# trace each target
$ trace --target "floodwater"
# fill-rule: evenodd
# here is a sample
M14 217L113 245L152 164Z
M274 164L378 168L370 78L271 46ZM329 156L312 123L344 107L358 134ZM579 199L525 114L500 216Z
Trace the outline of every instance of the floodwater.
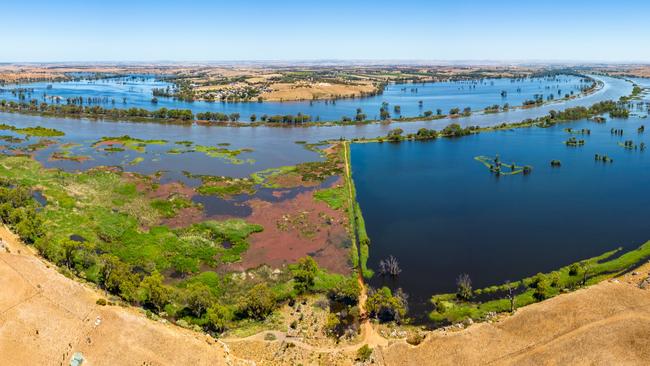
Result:
M570 149L562 143L569 137L560 126L548 129L535 128L487 133L455 140L441 140L429 143L376 144L354 145L352 154L355 182L372 242L370 265L376 267L379 260L390 254L397 256L404 270L396 285L403 286L411 295L413 308L426 307L427 297L436 292L453 290L455 277L461 272L469 272L477 287L488 285L546 270L622 245L633 246L648 238L641 208L648 206L641 186L648 183L647 152L627 151L615 144L619 137L610 136L609 129L616 125L627 130L624 138L643 139L631 133L644 120L631 118L627 121L612 121L602 126L585 121L567 125L577 129L585 125L593 130L584 147ZM423 127L440 129L452 122L467 125L489 126L543 116L553 109L590 105L603 100L615 100L631 92L632 84L625 80L593 75L604 84L600 90L588 96L528 109L519 109L497 114L475 114L466 118L359 125L306 127L229 127L102 121L0 113L0 122L20 127L40 126L62 130L67 135L55 139L58 143L36 153L36 158L46 166L74 171L101 165L118 165L129 171L147 174L165 170L162 181L180 181L196 187L200 181L185 174L243 177L264 169L320 159L319 155L295 141L316 142L331 139L381 136L397 126L409 133ZM187 140L210 147L229 142L229 149L253 148L239 156L245 163L235 164L200 153L168 154L171 148L183 148L174 142ZM170 141L164 145L148 145L145 152L128 151L109 153L94 149L91 145L103 137L123 135L144 139L162 139ZM483 165L473 160L476 155L496 155L505 160L534 166L533 174L495 178ZM195 196L195 200L203 203L208 217L237 209L239 215L246 216L246 209L216 197L208 198ZM49 160L51 155L64 144L78 144L70 148L71 155L87 155L91 159L83 162ZM616 160L612 165L595 164L592 158L595 152L608 154ZM489 92L477 104L492 105L493 93ZM550 169L550 159L562 160L562 168ZM144 158L140 164L129 165L135 158ZM376 276L372 285L380 285L381 278ZM38 142L36 137L22 145ZM8 130L1 134L16 135ZM495 83L495 91L503 87Z
M456 291L455 279L462 273L469 274L476 289L545 272L620 247L632 249L650 239L650 224L646 215L650 200L647 189L650 184L650 150L626 149L618 144L630 139L637 145L650 143L649 133L638 133L637 127L650 124L650 118L632 117L626 120L608 120L604 125L585 120L544 129L536 127L482 133L457 139L443 139L427 142L352 144L351 149L352 169L358 198L371 240L369 266L377 271L379 261L393 254L398 260L403 271L395 280L375 274L370 283L374 286L402 287L410 297L412 316L422 316L432 310L428 301L431 295ZM532 173L497 177L474 158L478 156L493 157L498 154L504 163L533 166ZM583 147L568 147L563 142L573 136L587 141ZM591 135L569 134L566 127L576 130L591 129ZM595 154L608 155L614 163L603 163L594 159ZM623 136L611 135L611 128L624 129ZM561 160L561 167L551 168L550 160ZM634 115L647 116L647 104Z
M487 106L508 104L512 107L520 106L527 100L534 100L536 95L541 95L545 101L551 94L555 100L568 95L579 95L582 88L591 85L585 78L568 75L514 79L506 78L451 82L389 84L381 95L352 99L342 99L335 101L259 102L189 102L159 96L156 103L152 103L152 89L172 87L169 83L151 76L135 76L93 80L89 79L61 82L44 82L7 85L0 89L0 99L19 101L22 95L27 101L34 99L55 104L58 97L61 104L65 104L67 98L84 97L84 105L97 105L106 108L140 108L152 110L164 107L170 109L190 109L195 113L201 112L240 113L242 121L248 121L251 115L295 115L299 113L311 116L313 120L328 121L337 121L345 117L354 118L357 108L361 109L368 119L378 120L382 103L388 103L388 109L392 116L417 117L428 111L435 113L438 108L446 115L450 109L470 107L474 111L481 111ZM396 114L394 106L400 106L401 111Z
M56 118L4 113L0 113L0 122L20 127L40 126L62 130L67 135L56 139L62 143L69 143L81 145L70 149L72 155L89 155L92 159L81 163L69 161L49 161L49 155L59 147L53 147L38 153L37 158L47 166L62 168L66 170L86 169L98 165L125 165L126 170L147 174L159 171L168 171L166 176L178 180L184 180L183 171L203 175L220 175L238 177L246 176L253 172L268 168L317 160L319 156L295 141L317 142L331 139L385 136L392 128L401 128L407 133L416 131L422 127L440 129L453 122L466 126L471 125L488 126L508 122L515 122L544 115L553 109L557 110L577 106L587 106L600 101L618 98L631 92L632 84L624 80L600 76L591 76L603 82L604 86L598 91L588 96L527 109L519 109L504 113L488 114L476 114L466 118L446 119L430 121L379 123L359 125L342 125L302 127L228 127L193 125L163 125L156 123L119 122L69 118ZM198 145L215 146L221 143L230 143L229 149L253 148L254 152L244 152L238 158L247 161L242 164L232 164L222 159L212 158L200 153L168 154L169 149L180 147L173 142L188 140ZM99 154L90 145L103 137L123 135L144 139L163 139L170 142L165 145L148 145L144 154L129 150L123 152ZM139 164L131 166L127 163L138 157L145 159Z

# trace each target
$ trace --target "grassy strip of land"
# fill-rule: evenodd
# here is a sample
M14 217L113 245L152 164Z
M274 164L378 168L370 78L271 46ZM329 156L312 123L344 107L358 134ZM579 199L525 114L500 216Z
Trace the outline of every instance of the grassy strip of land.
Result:
M434 309L429 315L432 321L441 323L465 321L465 319L484 320L492 314L511 311L516 308L546 299L571 290L617 276L629 270L650 257L650 241L633 250L626 252L617 257L614 256L620 253L620 248L589 259L566 266L552 272L544 274L540 273L517 282L494 286L474 291L460 291L455 294L434 295L431 299ZM495 299L482 302L473 299L482 296L487 296Z
M367 262L369 255L369 247L370 241L365 228L365 222L359 205L356 199L356 191L351 174L351 166L350 161L351 157L348 142L342 142L342 150L343 158L346 164L345 181L346 190L349 197L347 198L348 204L348 217L350 224L350 230L354 245L351 256L353 264L360 270L363 277L368 278L373 276L373 271L367 267Z
M374 274L373 270L367 267L367 263L369 256L369 249L370 239L367 234L366 230L365 223L359 204L355 200L354 212L355 212L357 232L359 244L359 248L360 264L363 275L366 278L371 278Z
M128 135L122 135L124 136L110 137L102 137L100 140L93 143L92 147L96 148L102 146L108 146L106 149L110 151L116 151L113 145L120 145L128 149L133 150L137 152L144 153L147 145L163 145L167 144L168 140L146 140L132 137Z
M245 160L237 158L241 153L246 152L253 152L249 149L230 150L225 148L210 146L196 145L192 151L200 152L210 157L222 159L227 161L232 164L237 164L237 165L246 163L251 164L255 163L255 160L251 159L247 159Z
M483 132L516 128L535 127L547 128L555 125L559 123L571 122L583 119L594 118L603 114L608 113L611 118L629 118L629 112L624 103L611 101L604 101L596 103L589 107L573 107L559 112L553 110L547 115L533 119L527 119L523 121L512 123L504 123L496 126L486 127L472 126L462 127L457 123L450 124L439 131L433 129L421 128L415 133L404 134L403 129L397 128L389 131L387 135L374 138L353 139L352 142L385 142L418 141L433 140L444 137L449 138L460 137Z
M55 129L47 128L40 126L20 128L10 125L4 124L0 124L0 130L7 130L12 131L19 134L31 136L42 137L58 137L63 136L66 134L63 132Z

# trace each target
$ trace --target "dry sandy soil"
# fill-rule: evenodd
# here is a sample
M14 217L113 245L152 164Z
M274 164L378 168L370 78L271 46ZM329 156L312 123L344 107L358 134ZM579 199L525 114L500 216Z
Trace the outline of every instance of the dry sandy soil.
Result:
M650 365L650 291L637 288L640 280L647 277L650 265L646 264L636 276L628 275L621 279L603 282L597 285L520 309L515 315L494 323L482 323L457 332L435 332L429 335L423 343L417 347L400 344L381 350L381 354L386 364L399 365L424 365L434 360L437 365L472 365L483 364L508 365Z
M266 92L261 95L266 101L294 101L318 99L317 100L350 97L359 97L365 94L377 91L376 88L371 82L360 82L356 84L338 84L322 82L315 82L311 83L302 82L298 83L278 83L272 84L270 92Z
M604 72L610 75L615 76L626 76L641 77L646 78L650 77L650 65L629 65L625 66L623 65L621 66L615 66L603 67L597 70L603 72Z
M41 65L31 64L27 65L11 64L8 65L0 65L0 82L12 83L45 80L60 80L67 79L66 73L84 72L93 73L100 73L133 74L144 73L167 74L177 69L158 65L140 65L128 66L98 65L89 64L83 65L53 64Z
M0 365L68 365L73 354L80 351L85 359L84 365L203 365L248 364L244 359L254 360L259 365L310 364L352 364L358 345L348 345L343 347L311 346L298 338L290 338L280 332L275 332L276 341L264 341L264 332L246 339L217 341L205 335L148 319L136 309L117 306L98 306L95 301L103 295L91 287L66 278L24 246L6 229L0 227L0 236L10 252L0 247ZM648 365L650 361L650 290L638 289L638 283L649 275L650 263L637 270L637 274L606 282L520 309L516 314L491 323L476 324L461 330L441 330L428 333L424 342L418 346L407 345L403 340L388 341L374 337L364 337L375 349L373 356L375 364L402 365Z

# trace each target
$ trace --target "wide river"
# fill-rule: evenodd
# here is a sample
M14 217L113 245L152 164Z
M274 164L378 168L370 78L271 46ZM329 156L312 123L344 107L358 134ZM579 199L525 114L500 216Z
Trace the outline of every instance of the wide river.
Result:
M61 130L67 134L60 141L81 144L79 154L87 153L83 149L101 137L129 135L140 139L163 139L171 141L190 140L197 144L214 146L219 143L231 143L230 149L253 148L254 152L242 154L242 158L255 160L254 164L233 165L196 153L175 155L163 154L170 146L151 147L146 154L140 154L146 161L129 169L143 173L150 173L160 170L179 171L186 170L196 174L243 176L264 169L318 159L317 154L307 150L295 141L317 142L330 139L372 137L386 135L389 130L400 127L407 132L414 132L423 127L440 129L452 122L468 125L490 126L506 122L515 122L528 118L534 118L547 114L550 110L576 106L587 106L600 101L618 98L631 92L632 83L619 79L599 76L591 76L603 82L604 86L594 93L584 97L528 109L519 109L497 114L477 114L464 118L409 122L377 123L358 125L338 125L311 127L227 127L188 125L163 125L155 123L118 122L68 118L54 118L4 113L0 113L0 122L21 127L38 125ZM113 163L139 156L134 152L126 152L129 156L115 154L105 158L100 157L84 163L43 161L50 166L56 166L68 169L84 169L94 165Z
M377 270L379 261L391 255L397 257L403 271L396 279L375 275L370 282L373 286L389 285L394 288L401 287L409 294L412 314L421 316L432 310L428 299L434 294L456 292L455 278L462 273L468 273L476 289L541 273L621 247L631 250L650 239L650 224L646 217L650 201L647 189L650 183L650 150L626 149L620 144L629 139L637 146L650 143L647 133L637 133L642 124L649 128L648 106L644 105L628 119L609 119L604 125L585 120L543 128L536 127L487 132L456 139L443 139L427 142L351 144L351 155L355 185L371 242L369 266ZM493 157L498 154L503 162L533 166L532 174L495 177L475 156ZM569 147L563 142L572 137L587 140L583 147ZM614 159L612 164L594 160L595 154L605 154ZM568 127L575 130L590 129L590 135L574 134L564 131ZM561 160L561 168L552 168L549 162L554 159ZM623 136L610 134L612 128L625 130Z
M568 75L514 79L507 78L449 82L394 84L388 84L382 94L370 97L342 99L336 101L254 102L227 103L223 102L187 102L170 98L159 97L157 103L152 103L152 89L157 88L167 88L173 85L150 76L140 76L47 83L43 82L26 84L10 85L0 88L0 99L18 101L20 97L19 89L26 89L24 96L27 100L36 99L40 101L52 102L52 98L61 98L61 104L68 98L83 97L85 102L91 97L92 104L108 108L129 108L134 107L152 110L164 107L171 109L190 109L195 113L202 112L239 113L243 121L248 121L251 114L261 117L263 115L295 115L299 113L311 116L313 120L328 121L342 120L343 115L353 119L358 107L366 114L368 119L378 120L380 108L384 102L388 103L388 109L392 116L416 117L428 110L434 113L439 109L445 114L452 108L462 108L469 107L475 111L481 111L487 106L508 104L513 107L522 105L524 101L535 99L536 94L541 96L546 100L551 94L555 100L570 94L575 95L580 93L581 88L590 85L586 78ZM401 110L399 114L395 113L394 106L400 106Z

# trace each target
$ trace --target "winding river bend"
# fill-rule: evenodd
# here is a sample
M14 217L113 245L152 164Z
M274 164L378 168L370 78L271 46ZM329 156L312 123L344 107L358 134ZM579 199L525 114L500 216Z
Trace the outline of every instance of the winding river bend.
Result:
M331 139L373 137L386 135L389 130L400 127L407 133L416 131L421 127L440 129L452 122L456 122L464 126L476 125L481 126L489 126L543 116L553 109L560 110L568 107L588 106L603 100L618 100L621 96L629 95L632 89L632 83L621 79L590 75L604 84L601 89L584 97L528 109L518 109L496 114L475 114L469 117L428 121L377 123L357 125L342 125L299 127L226 127L191 125L164 125L153 123L98 121L83 119L45 117L4 113L0 113L0 122L21 127L40 126L62 130L66 133L61 142L86 143L97 140L102 137L128 135L143 139L163 139L171 141L190 140L197 144L210 145L226 142L230 143L232 149L249 148L255 149L248 156L257 163L234 166L221 164L194 162L185 156L177 157L150 166L153 171L168 163L174 168L173 159L179 160L177 164L181 165L198 174L244 176L256 171L275 166L288 165L318 159L318 155L305 149L294 141L316 142Z
M68 98L84 97L84 105L100 106L104 108L139 108L151 110L160 108L177 109L191 109L195 114L201 112L238 113L243 121L249 121L250 116L254 114L259 118L263 115L309 115L313 121L338 121L343 117L354 118L359 108L369 119L378 120L380 109L384 102L388 103L388 110L392 116L417 117L427 111L435 113L438 108L445 114L451 109L468 107L475 111L480 111L489 106L507 104L511 107L521 106L525 101L541 96L546 100L550 94L556 100L568 95L578 96L583 88L592 84L588 78L571 75L558 75L545 77L480 79L463 81L388 84L381 94L369 97L340 99L332 101L321 100L282 102L211 102L199 101L189 102L168 97L158 97L156 103L152 103L153 88L160 89L173 88L172 84L151 76L133 76L92 80L86 79L49 83L45 82L11 85L0 89L0 99L17 101L34 99L50 103L65 103ZM400 106L400 112L395 111L395 106Z

